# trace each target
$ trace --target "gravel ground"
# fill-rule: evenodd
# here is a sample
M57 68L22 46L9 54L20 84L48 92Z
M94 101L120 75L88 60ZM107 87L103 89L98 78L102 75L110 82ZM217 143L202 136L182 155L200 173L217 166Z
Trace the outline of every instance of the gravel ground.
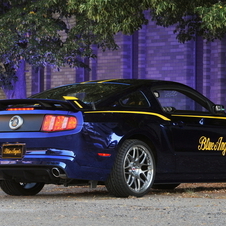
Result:
M0 225L3 226L15 225L19 226L56 225L84 225L98 226L102 225L115 226L128 225L132 226L143 225L157 226L174 225L192 226L207 225L225 225L226 221L226 183L221 184L183 184L172 191L167 191L153 190L147 195L141 198L130 197L128 198L117 198L110 196L103 186L93 190L82 187L71 187L67 188L60 186L46 185L42 191L38 195L30 197L19 197L9 196L0 191Z

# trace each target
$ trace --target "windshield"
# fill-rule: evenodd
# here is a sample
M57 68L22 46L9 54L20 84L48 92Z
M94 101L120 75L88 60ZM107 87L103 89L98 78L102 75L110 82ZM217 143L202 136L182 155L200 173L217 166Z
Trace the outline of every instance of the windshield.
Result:
M118 92L125 88L129 84L111 83L87 83L83 84L75 84L63 86L56 88L51 89L35 95L29 98L51 99L64 100L63 96L71 96L76 97L80 100L86 104L98 103L99 102L113 94Z

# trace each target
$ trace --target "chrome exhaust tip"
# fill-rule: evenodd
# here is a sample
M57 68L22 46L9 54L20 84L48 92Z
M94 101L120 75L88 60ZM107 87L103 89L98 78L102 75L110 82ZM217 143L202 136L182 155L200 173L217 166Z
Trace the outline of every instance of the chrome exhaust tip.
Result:
M65 179L66 178L66 174L61 173L59 169L57 167L53 167L51 170L53 176L57 178L60 178Z

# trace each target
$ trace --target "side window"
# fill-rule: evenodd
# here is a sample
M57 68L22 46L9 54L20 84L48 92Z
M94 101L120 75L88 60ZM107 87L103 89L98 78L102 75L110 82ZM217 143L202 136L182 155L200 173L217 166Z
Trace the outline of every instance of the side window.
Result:
M172 112L177 110L186 111L191 111L208 112L208 110L196 101L189 96L184 94L179 91L175 90L156 90L154 93L154 94L158 100L164 111L168 112Z
M127 95L120 99L120 103L122 106L129 107L149 107L150 104L149 103L143 93L139 91L138 91L131 93Z

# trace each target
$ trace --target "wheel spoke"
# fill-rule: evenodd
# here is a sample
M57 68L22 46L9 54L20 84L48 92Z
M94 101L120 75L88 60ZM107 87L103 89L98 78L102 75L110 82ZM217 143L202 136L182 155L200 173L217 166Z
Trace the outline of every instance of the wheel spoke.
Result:
M143 156L143 158L140 162L140 164L143 164L146 160L147 156L146 153L143 152L141 156L140 155L140 160Z
M124 165L124 171L126 182L129 188L137 192L139 192L143 190L150 185L150 181L152 180L153 172L153 164L152 159L149 153L145 147L141 145L137 145L132 147L131 148L128 152L125 158Z
M132 186L135 182L135 177L131 176L131 181L128 183L129 187L134 187Z
M144 181L141 176L139 177L143 184L148 180L147 176L143 173L140 174L144 177Z
M126 172L128 168L129 169L132 167L129 165L125 166L124 165L124 169Z
M139 191L140 189L140 180L137 178L134 182L134 187L135 191Z
M136 159L138 154L138 150L137 147L134 147L132 150L133 154L132 154L134 161Z
M147 144L142 141L135 139L129 139L124 142L119 150L117 159L113 169L114 170L107 182L106 187L113 193L119 196L133 195L138 197L142 196L148 192L154 180L155 168L155 160L151 150Z
M131 173L125 173L129 176L125 177L127 178L127 184L129 184L132 179L132 177Z
M131 161L134 162L135 160L135 156L134 158L133 154L131 155L129 154L127 155L127 159L130 163Z

